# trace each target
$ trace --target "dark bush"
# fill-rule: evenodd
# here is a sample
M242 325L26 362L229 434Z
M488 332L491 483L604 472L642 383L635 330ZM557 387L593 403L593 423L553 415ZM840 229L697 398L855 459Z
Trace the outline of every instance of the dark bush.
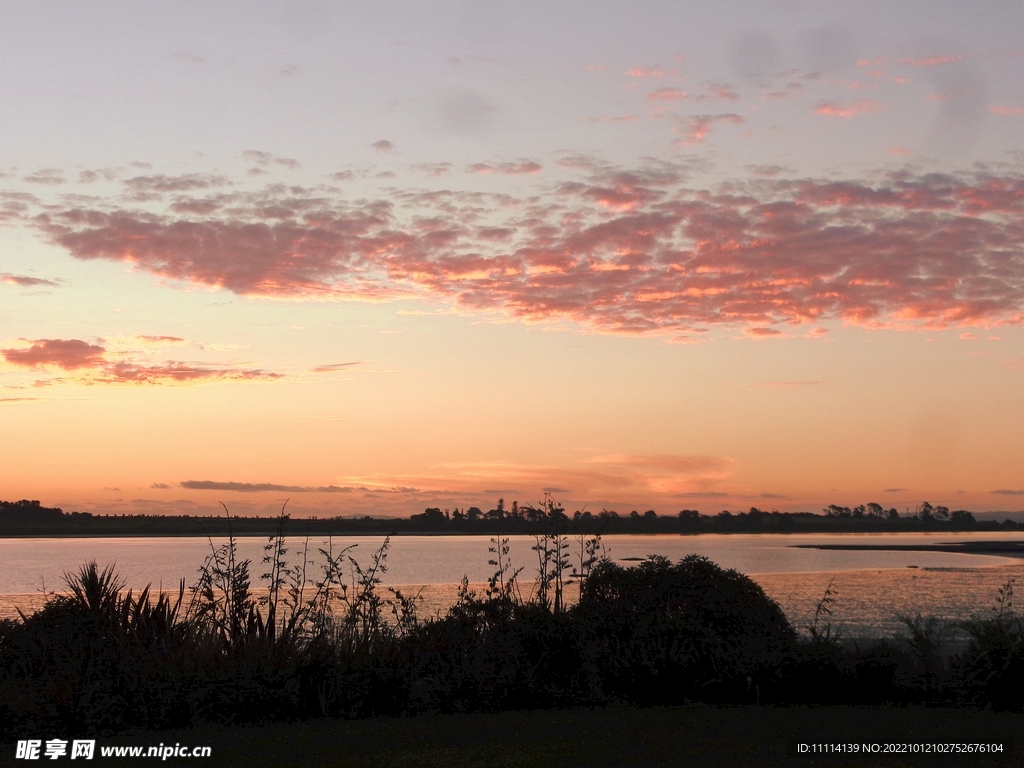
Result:
M960 668L961 687L970 702L976 705L1003 710L1024 711L1024 621L1018 616L999 616L992 619L967 622L964 626L971 635L971 642L961 661Z
M598 564L584 585L576 613L580 635L579 640L587 681L609 695L646 703L665 703L690 699L757 702L761 688L772 683L797 637L778 605L752 580L733 570L723 570L706 558L692 555L675 565L663 557L652 557L633 568L625 569L607 560Z

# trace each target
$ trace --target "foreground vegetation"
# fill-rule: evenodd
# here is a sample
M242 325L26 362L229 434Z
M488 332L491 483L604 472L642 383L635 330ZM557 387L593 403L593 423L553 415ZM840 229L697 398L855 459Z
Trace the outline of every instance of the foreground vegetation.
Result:
M545 531L536 535L537 578L527 585L509 564L507 540L496 536L491 547L494 574L482 595L463 584L458 602L444 616L418 617L416 596L380 588L387 565L387 543L366 563L327 544L314 559L305 545L290 554L282 531L269 538L262 566L263 596L254 593L248 561L238 561L234 538L212 551L195 584L172 595L127 592L112 569L89 564L68 578L69 592L53 596L43 609L17 621L0 622L0 741L36 734L72 735L283 721L624 705L648 707L699 703L721 705L930 705L1024 711L1024 622L1012 607L1012 582L1000 592L993 613L962 625L971 640L965 651L952 659L942 651L942 624L917 617L907 619L908 637L859 645L838 639L828 623L831 595L824 595L813 625L800 634L754 581L693 555L675 564L656 556L626 570L603 557L599 537L570 537L549 514ZM578 603L565 599L570 581L579 587Z

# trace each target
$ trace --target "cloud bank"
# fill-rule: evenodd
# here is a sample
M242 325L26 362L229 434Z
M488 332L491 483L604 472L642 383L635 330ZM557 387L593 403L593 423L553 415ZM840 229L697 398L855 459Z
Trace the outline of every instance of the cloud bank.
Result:
M1020 323L1024 313L1024 179L1016 173L930 174L897 173L862 181L768 178L726 183L714 190L685 187L686 169L668 163L633 169L592 164L568 169L573 178L549 184L531 197L452 190L389 190L386 199L347 201L337 191L271 186L261 191L189 197L189 191L167 194L162 205L139 208L126 199L99 205L52 206L24 219L77 259L125 262L162 278L268 298L385 300L408 297L442 300L471 312L491 312L528 321L567 320L601 332L687 334L718 325L747 327L754 336L778 335L776 325L835 321L870 326L907 327ZM153 176L169 191L191 185Z

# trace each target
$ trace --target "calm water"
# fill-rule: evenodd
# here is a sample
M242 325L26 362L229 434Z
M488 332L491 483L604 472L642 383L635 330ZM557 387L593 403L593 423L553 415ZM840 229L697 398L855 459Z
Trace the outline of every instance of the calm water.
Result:
M981 615L994 604L997 589L1010 578L1024 574L1024 561L1016 558L925 552L845 551L794 548L795 544L838 543L903 544L998 540L1024 541L1024 532L999 534L851 534L650 536L616 535L603 538L608 555L623 565L655 553L676 560L692 553L707 556L719 565L749 574L779 603L797 627L806 627L830 580L837 595L832 623L855 635L888 635L902 627L896 615L920 613L952 620ZM198 538L111 538L0 539L0 616L13 614L15 604L29 611L41 603L43 592L63 589L63 573L93 559L102 566L112 562L131 588L151 585L174 590L182 577L190 584L210 550L210 541ZM424 585L425 611L442 610L454 597L454 586L466 575L472 583L484 583L492 571L487 537L457 536L404 536L392 538L383 581L385 585ZM537 566L532 537L511 537L512 563L523 567L522 584L530 583ZM352 555L365 566L384 537L334 537L334 551L353 544ZM254 582L262 571L264 537L239 539L240 557L251 559ZM324 560L316 551L327 542L317 536L307 543L314 569ZM290 556L302 547L302 540L289 540Z

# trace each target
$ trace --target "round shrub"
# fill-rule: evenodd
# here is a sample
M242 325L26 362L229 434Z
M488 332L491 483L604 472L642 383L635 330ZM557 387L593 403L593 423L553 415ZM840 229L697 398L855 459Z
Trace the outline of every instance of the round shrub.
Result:
M638 703L667 703L692 699L741 702L757 702L761 687L775 677L795 639L795 633L779 607L754 581L734 570L724 570L703 556L691 555L674 565L665 557L654 556L628 570L606 560L597 565L584 586L576 612L581 634L581 652L591 688Z

